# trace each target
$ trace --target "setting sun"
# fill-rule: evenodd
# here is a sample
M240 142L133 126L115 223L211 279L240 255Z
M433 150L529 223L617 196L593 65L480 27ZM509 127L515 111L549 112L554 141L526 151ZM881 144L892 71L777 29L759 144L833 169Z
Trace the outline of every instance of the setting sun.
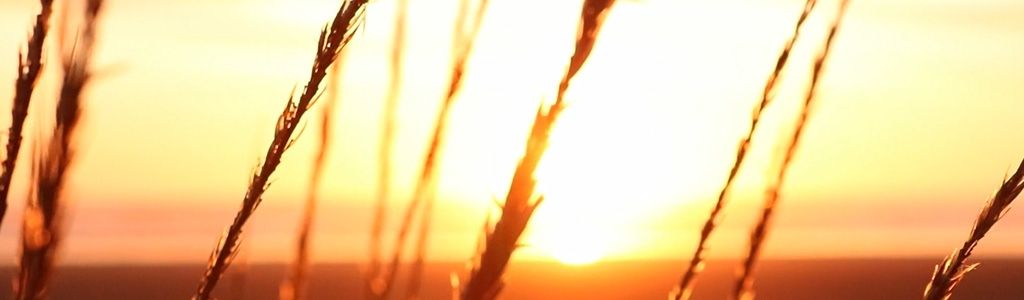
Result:
M534 235L527 247L535 248L550 258L567 265L584 265L593 263L598 261L608 254L608 237L603 237L601 232L592 227L588 228L586 223L594 224L598 222L581 222L575 223L571 219L560 225L551 224L547 228L556 228L543 230L543 234Z
M553 141L537 174L539 191L546 198L532 221L530 233L527 238L527 245L539 249L544 255L568 264L582 264L591 263L611 255L628 255L639 246L635 238L646 218L657 211L669 209L680 200L674 182L687 182L692 173L685 171L677 153L685 152L685 144L673 139L659 138L670 128L663 125L669 121L656 114L641 114L652 111L679 109L670 103L648 103L637 101L626 107L606 97L593 97L594 101L573 102L553 133ZM694 195L687 195L691 201Z

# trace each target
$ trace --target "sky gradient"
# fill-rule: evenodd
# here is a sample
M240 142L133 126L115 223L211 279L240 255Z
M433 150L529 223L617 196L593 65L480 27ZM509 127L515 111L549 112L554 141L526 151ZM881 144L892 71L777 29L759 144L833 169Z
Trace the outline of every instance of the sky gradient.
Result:
M1008 170L1024 156L1024 133L1018 130L1024 109L1024 3L1007 0L911 1L853 0L825 71L818 102L788 180L766 253L767 257L942 257L966 236L974 216ZM319 29L337 9L335 0L108 1L97 44L97 76L89 90L80 157L70 186L70 236L63 253L68 263L132 263L203 262L242 199L248 177L269 142L274 121L292 88L306 81ZM592 57L569 92L569 107L554 133L550 152L539 175L548 198L536 217L523 257L544 257L571 244L602 250L600 255L620 259L681 259L691 253L699 228L725 178L736 146L783 42L789 35L803 0L637 1L622 1L613 9ZM463 260L469 257L492 198L502 198L537 105L552 96L571 49L579 1L493 0L469 66L465 87L455 104L443 152L432 259ZM393 0L372 2L365 27L345 53L340 106L318 222L314 258L321 261L358 261L365 258L376 173L375 166L381 100L386 92ZM447 79L451 25L457 0L412 0L394 165L394 216L408 199ZM823 0L803 40L798 43L776 104L771 107L726 213L723 230L711 241L711 257L735 257L746 244L745 234L761 201L762 180L780 132L788 132L815 52L835 2ZM258 261L288 260L314 144L305 138L286 158L250 227L243 257ZM12 97L17 55L38 7L34 0L0 2L0 84L0 97ZM1012 210L976 251L981 256L1023 256L1024 214ZM0 257L14 257L29 160L23 160L14 186L13 208L0 233ZM53 92L38 93L27 133L36 134L40 118L48 125ZM40 86L54 90L52 65Z

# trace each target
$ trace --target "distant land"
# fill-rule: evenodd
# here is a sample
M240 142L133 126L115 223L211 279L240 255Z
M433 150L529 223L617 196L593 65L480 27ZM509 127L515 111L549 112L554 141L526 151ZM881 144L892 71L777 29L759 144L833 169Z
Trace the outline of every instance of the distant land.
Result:
M834 260L768 260L763 263L757 282L757 299L777 300L848 299L920 299L923 288L937 259L838 259ZM679 261L603 262L586 266L572 266L543 262L517 262L512 265L502 299L583 299L594 300L665 299L683 265ZM51 298L57 300L143 299L152 300L180 300L189 298L203 270L201 265L129 265L123 266L67 266L60 269L51 286ZM987 259L962 282L953 299L1024 299L1024 259ZM277 288L284 274L286 265L249 265L237 264L218 288L218 300L277 300ZM359 299L361 281L358 266L354 264L323 264L314 267L309 299ZM694 299L725 299L731 286L736 263L731 261L712 261L704 276L699 279ZM456 263L435 263L428 267L424 299L451 299L450 272L465 274L464 265ZM15 276L15 269L8 267L2 271L10 277ZM2 285L2 295L9 295L10 285Z

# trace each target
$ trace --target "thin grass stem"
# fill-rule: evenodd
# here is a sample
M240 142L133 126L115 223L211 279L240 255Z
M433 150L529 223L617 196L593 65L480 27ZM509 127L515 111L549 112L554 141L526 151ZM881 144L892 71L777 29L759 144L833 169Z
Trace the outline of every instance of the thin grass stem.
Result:
M253 174L241 206L232 223L211 255L208 267L193 298L197 300L210 300L217 284L229 266L232 259L237 252L238 246L243 233L243 228L262 200L264 192L268 189L271 176L280 164L284 153L295 143L297 129L302 125L302 118L315 102L320 93L320 87L330 67L336 60L340 52L348 43L361 24L364 8L368 0L346 0L332 21L321 32L315 57L308 82L297 100L293 97L289 98L283 111L278 120L274 131L273 140L268 148L263 162Z
M707 244L721 218L721 213L724 208L730 191L744 163L754 135L759 126L762 115L765 109L773 100L778 83L778 79L788 62L794 45L801 33L804 24L817 2L813 0L807 0L805 4L791 35L785 43L773 69L766 81L760 100L755 105L748 130L741 140L736 150L735 159L724 184L718 193L715 204L705 221L703 225L697 245L678 284L670 294L671 298L676 300L689 299L691 295L697 278L703 270L707 251Z
M780 198L780 191L800 145L817 96L817 91L824 68L832 48L833 42L843 19L846 13L849 1L841 0L837 14L830 25L827 36L820 52L815 59L811 76L811 80L799 113L793 134L786 146L782 162L766 189L764 204L761 211L760 217L750 235L750 243L740 269L740 273L733 290L733 299L754 299L754 272L763 247L767 240L773 215Z

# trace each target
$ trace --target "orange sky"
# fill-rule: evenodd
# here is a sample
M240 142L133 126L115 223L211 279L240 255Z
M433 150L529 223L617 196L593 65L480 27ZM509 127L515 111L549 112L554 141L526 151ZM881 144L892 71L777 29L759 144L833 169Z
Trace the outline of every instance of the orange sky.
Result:
M790 176L767 255L771 257L942 256L965 236L974 215L1009 167L1024 155L1024 134L1015 131L1024 112L1024 4L1009 0L910 1L854 0L836 43L820 91L820 101ZM240 202L250 171L264 151L276 116L293 86L305 81L319 29L335 10L337 0L108 1L97 50L99 75L90 90L81 157L72 181L72 229L64 255L69 262L203 262ZM569 94L570 105L555 134L541 177L549 198L537 216L527 258L549 255L567 242L601 249L611 259L682 258L692 250L699 224L706 215L768 72L802 5L802 0L751 0L705 1L625 0L614 8L595 52ZM570 51L579 1L492 1L462 95L454 108L443 158L433 258L464 260L473 248L487 206L504 192L536 104L551 94ZM380 103L385 91L393 1L379 0L371 5L366 26L347 52L335 151L331 155L315 255L320 260L356 260L364 258L374 180ZM405 84L401 100L394 180L399 189L393 204L406 202L447 77L449 36L456 0L412 0ZM786 130L826 17L831 17L833 1L824 1L806 36L797 46L794 65L754 147L753 159L726 214L724 229L712 242L712 256L733 256L745 243L744 233L760 200L761 180L778 132ZM269 261L287 260L312 150L307 140L289 154L250 229L247 258ZM0 61L0 98L12 95L16 57L38 5L26 0L0 2ZM978 249L978 255L1020 255L1024 242L1011 233L1024 229L1024 216L1013 210ZM11 216L0 233L0 256L14 257L17 217ZM14 211L20 211L26 182L16 181ZM52 71L42 86L52 86Z

